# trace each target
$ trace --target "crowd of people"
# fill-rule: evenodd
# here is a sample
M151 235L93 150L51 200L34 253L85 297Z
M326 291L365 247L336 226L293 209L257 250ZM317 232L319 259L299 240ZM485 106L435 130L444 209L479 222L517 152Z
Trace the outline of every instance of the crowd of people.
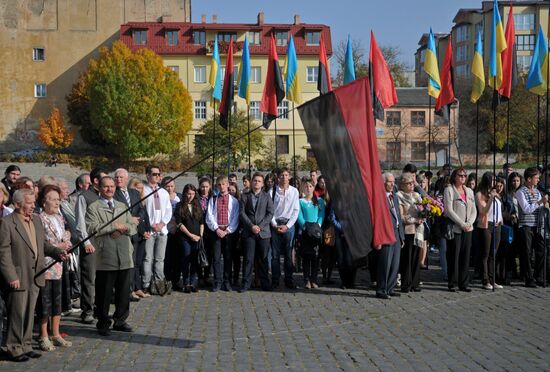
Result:
M44 352L72 346L60 327L62 316L78 313L83 324L95 324L100 335L109 336L112 331L133 332L128 322L130 303L156 295L164 296L175 290L191 294L201 290L246 292L253 288L264 291L278 290L283 283L288 291L300 287L310 291L333 283L333 270L337 268L342 289L355 288L357 268L346 241L345 224L333 209L326 178L313 169L307 177L292 179L288 168L282 168L273 173L245 175L240 184L236 176L200 177L197 184L186 184L180 194L170 176L162 178L160 166L150 165L145 170L145 180L130 177L127 170L118 168L111 177L106 169L96 168L77 177L72 193L66 179L43 176L36 182L22 174L18 165L9 165L0 184L0 311L8 316L3 349L11 360L22 362L42 355L31 348L34 319L39 325L38 346ZM527 287L545 286L550 235L548 220L549 169L540 169L527 167L522 176L508 165L497 176L488 171L479 177L460 168L443 167L434 178L431 172L421 171L409 163L398 178L389 172L382 175L395 237L394 244L373 247L368 256L368 268L377 297L384 300L422 290L421 270L427 268L430 251L438 251L441 270L449 291L471 292L472 270L486 290L498 289L522 279ZM433 215L425 211L429 203L436 207ZM112 315L108 312L113 302L116 308Z

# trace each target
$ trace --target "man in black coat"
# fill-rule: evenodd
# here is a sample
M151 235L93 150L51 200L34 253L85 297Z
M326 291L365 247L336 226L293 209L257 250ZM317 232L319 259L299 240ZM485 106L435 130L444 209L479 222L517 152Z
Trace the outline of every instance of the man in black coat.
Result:
M250 287L252 280L252 272L255 258L258 263L257 267L261 285L263 290L271 290L268 274L268 259L267 255L270 244L271 235L270 222L273 217L274 209L272 200L268 194L263 191L264 181L264 177L259 173L254 173L252 180L251 190L241 196L240 218L243 229L241 236L244 241L245 250L244 265L245 269L242 284L241 293L247 291Z
M383 177L385 186L387 199L395 235L396 242L392 244L375 247L378 251L377 268L377 280L376 297L383 299L388 299L395 296L400 296L400 294L394 291L397 283L397 278L399 270L400 254L401 249L404 243L404 230L399 205L399 199L394 191L395 177L390 173L384 173Z

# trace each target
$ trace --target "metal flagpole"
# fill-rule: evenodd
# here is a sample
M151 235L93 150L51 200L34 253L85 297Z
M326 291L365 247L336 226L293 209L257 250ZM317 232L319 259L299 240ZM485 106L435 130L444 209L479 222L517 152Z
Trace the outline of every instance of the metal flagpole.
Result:
M228 178L231 172L231 124L231 106L228 110L228 121L227 125L228 137L228 151L227 170L227 174Z
M251 177L251 144L250 125L250 107L251 106L247 105L248 108L247 113L248 111L247 120L247 127L248 131L247 135L248 153L248 176Z
M546 94L546 109L545 132L545 160L544 164L545 180L545 186L548 190L549 185L546 184L546 180L548 177L548 159L549 143L548 145L549 137L549 108L550 86L549 82L550 76L550 63L547 63L547 79L546 83L547 87ZM545 219L543 228L544 242L543 267L543 287L546 288L547 274L547 254L548 256L547 238L549 219L549 214L550 212L547 207L545 215Z
M476 103L476 152L475 163L475 167L476 183L478 178L479 160L479 104L479 99Z
M507 105L507 114L506 133L506 164L510 163L509 162L509 155L510 149L509 151L510 141L510 100L508 100ZM509 167L507 165L506 178L508 177L508 171Z
M275 119L274 122L275 143L275 170L278 171L278 154L277 137L277 119Z
M540 162L540 104L541 96L537 95L537 143L537 164L536 162L537 167L539 167L541 163Z
M493 293L495 291L496 263L496 243L495 239L496 229L496 212L497 206L496 199L493 199L492 205L493 215L492 243L493 262L492 263L493 268L492 289ZM497 126L496 119L497 105L493 103L493 167L493 188L496 187L496 140ZM496 79L496 75L494 78L494 94L498 94L497 90Z
M429 111L428 130L428 171L431 171L431 115L432 99L430 95L429 96Z
M294 104L294 100L292 103L292 126L293 146L293 174L295 185L297 181L296 155L296 150L295 131L295 121Z
M216 102L214 99L214 107L213 128L212 149L213 156L212 157L212 175L211 173L212 178L212 182L214 182L215 176L215 160L216 140Z

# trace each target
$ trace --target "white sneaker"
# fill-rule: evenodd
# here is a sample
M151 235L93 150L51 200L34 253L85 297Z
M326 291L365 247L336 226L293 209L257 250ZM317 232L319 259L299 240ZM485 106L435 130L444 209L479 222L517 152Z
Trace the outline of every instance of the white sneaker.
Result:
M493 288L494 287L490 284L488 283L484 285L483 284L482 288L488 290L492 290Z
M504 287L502 285L498 284L495 283L494 288L497 289L503 289Z

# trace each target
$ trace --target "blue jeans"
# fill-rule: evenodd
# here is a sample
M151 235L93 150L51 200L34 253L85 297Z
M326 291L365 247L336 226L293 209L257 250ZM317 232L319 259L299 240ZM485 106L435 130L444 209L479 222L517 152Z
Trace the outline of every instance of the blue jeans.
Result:
M190 241L182 237L180 245L182 249L182 263L183 283L185 286L190 285L196 287L198 283L198 243Z
M164 280L164 260L167 241L167 235L151 234L151 236L145 243L145 257L143 261L143 273L142 282L144 288L149 288L152 279L157 280Z
M293 285L294 283L293 277L294 267L292 260L292 252L295 228L293 227L283 234L278 233L276 229L272 228L272 236L271 240L272 254L272 287L278 287L281 275L281 270L280 265L281 255L284 255L284 265L285 285Z

